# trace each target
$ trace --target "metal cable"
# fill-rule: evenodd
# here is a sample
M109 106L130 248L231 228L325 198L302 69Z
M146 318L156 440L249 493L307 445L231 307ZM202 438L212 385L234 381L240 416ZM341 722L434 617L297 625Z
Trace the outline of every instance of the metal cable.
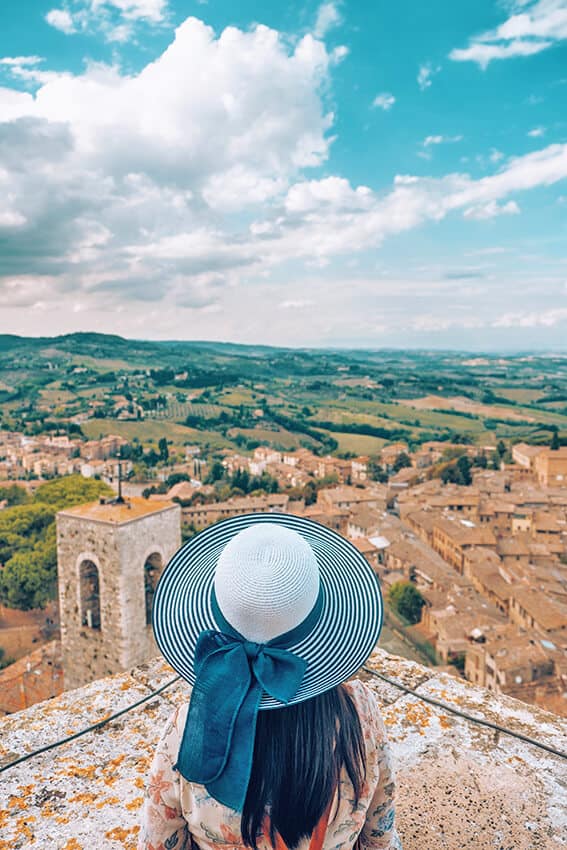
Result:
M536 747L567 760L567 752L563 752L520 733L511 730L487 720L473 716L439 700L421 694L397 681L366 666L362 666L363 670L408 694L443 710L477 724L511 736L528 744ZM179 675L173 678L160 687L136 702L93 724L65 738L57 740L43 747L28 753L0 767L1 773L38 755L61 746L86 734L101 728L112 721L145 703L164 692L169 687L181 679Z
M477 724L487 727L499 732L509 735L529 744L551 753L567 760L567 752L563 752L522 734L508 729L490 721L468 714L448 704L430 697L420 694L416 691L364 665L362 669L405 692L412 695L425 702Z
M98 729L130 711L135 708L147 702L154 697L160 694L181 678L178 674L159 688L132 704L73 734L65 738L57 740L45 746L33 751L29 752L10 762L0 767L0 773L1 773L38 755L60 746Z

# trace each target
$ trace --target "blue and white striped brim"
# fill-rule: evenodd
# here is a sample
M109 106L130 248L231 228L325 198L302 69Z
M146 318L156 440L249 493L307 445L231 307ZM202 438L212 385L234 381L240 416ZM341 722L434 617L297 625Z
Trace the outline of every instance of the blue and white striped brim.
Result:
M336 532L309 519L278 513L259 513L234 517L216 523L188 540L171 558L158 582L153 607L153 628L158 646L169 664L190 684L194 684L193 656L197 639L203 630L220 628L212 614L211 601L216 564L224 547L238 533L253 524L274 523L297 532L310 544L317 558L321 583L324 591L324 607L319 621L309 636L289 649L309 663L303 682L290 704L301 702L328 690L351 677L367 659L377 642L383 622L383 603L377 576L363 556L351 543ZM264 693L260 705L262 709L281 707L281 703Z

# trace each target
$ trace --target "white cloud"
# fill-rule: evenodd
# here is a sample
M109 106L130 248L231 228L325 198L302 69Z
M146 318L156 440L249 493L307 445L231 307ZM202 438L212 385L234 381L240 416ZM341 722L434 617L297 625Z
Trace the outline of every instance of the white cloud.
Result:
M332 29L338 26L342 23L342 16L340 10L340 0L329 0L320 5L317 12L316 20L313 32L317 38L322 38Z
M154 26L163 25L167 21L168 0L68 0L65 9L51 9L44 17L48 24L67 34L90 32L100 32L108 42L126 43L133 35L135 25L141 22Z
M33 55L31 56L5 57L0 58L0 65L5 65L11 67L19 67L32 65L36 65L44 61L42 57Z
M490 152L489 157L490 162L494 163L498 163L500 161L504 158L504 154L496 148L492 148Z
M33 97L28 93L20 92L10 88L0 87L0 122L8 122L29 114L33 107Z
M48 24L66 34L71 34L76 32L72 16L66 9L52 9L45 15L45 19Z
M555 308L543 311L529 311L509 312L502 315L493 322L492 326L499 328L514 328L553 327L567 321L567 308Z
M376 96L373 101L372 106L374 107L383 109L385 111L389 111L397 100L392 94L387 92L383 92Z
M303 309L307 307L313 306L314 302L309 299L297 299L295 300L291 299L280 302L279 306L284 309L291 309L298 310Z
M495 29L481 34L471 39L470 45L463 49L453 49L448 57L455 61L476 61L484 70L494 59L505 59L520 56L528 56L536 54L567 38L567 0L512 0L510 5L512 14L506 21Z
M293 214L299 213L303 214L324 207L335 210L354 210L367 209L373 202L374 195L368 187L362 186L352 189L347 179L336 177L329 177L321 179L297 183L290 188L284 202L286 210Z
M499 205L496 201L489 201L487 203L467 208L463 214L464 218L483 220L493 218L500 215L519 214L521 210L515 201L510 201L504 204Z
M530 137L536 138L541 137L545 134L545 128L540 126L528 131L527 135Z
M324 106L334 59L323 43L308 35L295 44L262 25L246 32L231 26L218 35L199 21L190 17L177 30L173 41L162 54L136 74L123 73L118 67L92 64L80 75L46 72L35 96L0 88L0 118L7 114L0 142L0 196L3 200L0 232L3 245L1 282L48 278L52 299L26 285L27 296L71 313L70 303L81 303L93 329L105 327L102 312L128 305L130 329L151 327L152 303L159 305L163 332L178 327L177 303L194 312L245 302L265 282L264 301L285 264L308 265L310 279L336 255L352 256L380 244L387 237L457 213L470 218L517 212L516 193L567 178L567 145L550 145L542 150L510 160L495 173L478 180L463 172L434 178L399 174L390 187L353 186L338 174L310 180L309 168L324 166L329 154L333 117ZM319 299L300 285L292 292L278 290L274 303ZM4 307L16 300L16 288L5 285Z
M431 145L436 145L448 143L454 143L462 141L463 137L462 135L449 136L437 135L430 135L425 138L423 142L423 146L427 147Z
M434 66L430 62L420 65L417 78L418 85L423 92L432 85L432 77L441 70L441 66Z
M158 23L164 20L168 4L167 0L90 0L90 4L93 14L104 7L110 7L115 9L121 13L125 19L136 20L145 20Z

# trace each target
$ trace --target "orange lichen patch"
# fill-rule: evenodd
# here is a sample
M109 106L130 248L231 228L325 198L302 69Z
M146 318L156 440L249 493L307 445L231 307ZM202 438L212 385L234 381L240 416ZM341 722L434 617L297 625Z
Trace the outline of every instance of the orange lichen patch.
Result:
M36 819L32 817L27 818L23 816L16 819L16 834L20 837L24 837L28 839L33 839L33 832L28 823L29 821L33 821Z
M110 760L106 764L104 770L112 769L117 767L121 765L125 758L125 754L122 754Z
M447 729L452 727L453 726L453 722L449 716L442 713L439 717L439 721L440 725L443 729Z
M125 808L131 811L134 811L140 808L143 804L144 797L137 797L125 804Z
M408 703L405 707L405 715L408 722L413 724L421 735L425 734L424 730L429 724L433 711L428 705L417 703Z
M120 690L128 690L132 688L130 687L133 687L134 682L130 680L125 680L120 687Z
M68 799L71 804L77 802L82 803L89 804L93 803L96 799L98 795L91 793L80 793Z
M74 765L59 773L59 775L70 776L77 778L86 778L90 779L94 778L97 769L97 765L92 765L88 767L79 767L78 765Z
M41 816L46 818L55 816L55 811L50 803L42 804L41 811Z
M22 797L26 798L30 796L35 788L35 784L32 784L25 785L17 785L18 789Z
M0 810L0 828L4 827L7 823L9 818L9 813L7 810L3 809L4 810Z
M145 774L149 767L152 760L153 759L149 756L145 757L139 757L137 761L136 772Z
M111 797L107 797L103 799L96 803L95 808L97 809L101 809L107 805L116 805L120 803L119 797L113 796Z
M134 784L137 788L142 789L146 788L145 787L145 781L140 777L136 777L134 780Z
M136 825L128 829L121 827L116 827L106 832L104 837L111 839L120 841L128 848L136 846L128 839L133 839L139 831L139 826Z
M28 803L24 797L12 795L8 801L8 808L13 809L15 808L24 809L28 808Z
M58 824L66 824L70 821L70 817L61 815L61 816L56 817L55 819Z
M62 846L61 850L83 850L83 848L76 838L71 838Z

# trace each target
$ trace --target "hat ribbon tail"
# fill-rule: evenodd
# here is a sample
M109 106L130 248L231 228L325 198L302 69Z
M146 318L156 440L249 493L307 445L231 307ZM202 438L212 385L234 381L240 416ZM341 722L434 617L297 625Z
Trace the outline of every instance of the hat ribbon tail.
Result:
M185 779L204 785L216 800L236 810L242 810L251 773L257 715L263 691L284 704L292 698L300 687L307 665L304 659L284 649L240 639L212 630L201 632L197 642L194 661L196 677L176 767Z

